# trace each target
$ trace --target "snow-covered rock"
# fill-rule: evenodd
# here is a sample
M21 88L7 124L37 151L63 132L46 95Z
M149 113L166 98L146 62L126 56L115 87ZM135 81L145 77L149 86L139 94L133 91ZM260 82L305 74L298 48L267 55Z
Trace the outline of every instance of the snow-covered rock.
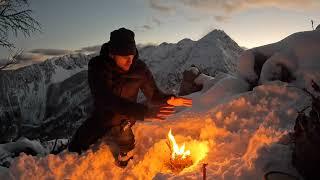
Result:
M19 156L20 153L26 153L32 155L36 155L43 156L49 153L48 152L42 145L41 145L39 141L34 140L30 140L26 138L21 138L16 141L17 142L12 142L4 144L0 144L0 167L2 166L9 167L9 166L15 157Z
M195 80L201 73L200 71L197 67L193 66L188 69L186 69L183 73L183 78L181 82L178 95L181 96L187 95L198 91L202 89L202 84L197 84L196 85Z
M313 93L314 91L310 84L312 80L319 84L320 82L320 28L312 31L298 32L293 34L278 42L271 44L247 50L243 53L239 59L238 70L239 74L245 79L254 84L258 81L263 84L269 81L280 80L288 82L300 88L306 88Z

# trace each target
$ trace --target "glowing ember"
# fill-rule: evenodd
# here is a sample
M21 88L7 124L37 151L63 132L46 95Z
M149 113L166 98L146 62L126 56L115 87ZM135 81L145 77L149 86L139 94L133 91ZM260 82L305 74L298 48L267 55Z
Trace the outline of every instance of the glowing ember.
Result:
M191 153L190 150L185 150L185 142L180 148L179 146L176 142L176 141L172 133L170 128L168 135L168 138L170 143L169 147L171 151L171 156L169 164L169 166L173 171L178 172L187 167L191 166L193 163L190 157Z

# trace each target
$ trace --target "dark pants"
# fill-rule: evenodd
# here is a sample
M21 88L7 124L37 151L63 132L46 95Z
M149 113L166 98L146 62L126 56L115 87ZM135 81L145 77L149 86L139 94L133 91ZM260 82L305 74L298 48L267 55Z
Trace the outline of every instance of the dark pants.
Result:
M71 152L78 152L79 154L83 151L88 150L89 146L95 143L104 136L106 136L106 143L109 145L112 152L115 157L120 153L126 153L134 149L135 143L134 135L130 126L128 129L123 130L123 126L117 125L119 126L106 127L96 122L93 118L89 118L80 126L74 135L70 143L69 142L68 150Z
M123 128L120 126L114 126L107 132L106 137L106 142L109 146L115 158L117 158L119 153L125 153L125 154L134 149L135 145L135 140L133 132L131 128L132 127L130 127L124 131L120 128Z

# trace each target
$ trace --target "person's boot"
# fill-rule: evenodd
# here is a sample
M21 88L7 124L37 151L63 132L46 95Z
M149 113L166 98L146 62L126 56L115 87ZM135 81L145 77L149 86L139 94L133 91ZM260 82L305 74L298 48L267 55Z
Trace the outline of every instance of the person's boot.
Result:
M117 165L123 168L126 167L129 161L129 160L133 159L133 155L132 151L127 152L129 153L120 152L118 155L117 161Z

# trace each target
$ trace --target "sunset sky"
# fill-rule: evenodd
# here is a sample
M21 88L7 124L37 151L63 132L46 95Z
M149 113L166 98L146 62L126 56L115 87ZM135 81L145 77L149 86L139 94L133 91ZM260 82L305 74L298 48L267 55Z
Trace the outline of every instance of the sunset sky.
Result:
M42 33L33 34L30 38L25 38L21 35L14 41L17 48L24 49L25 61L42 61L44 56L51 55L61 55L75 51L75 50L82 51L89 49L95 49L104 42L108 41L110 32L121 27L125 27L133 30L136 34L136 40L137 44L159 44L163 42L175 43L184 38L189 38L196 41L214 29L222 29L241 46L249 48L277 41L295 32L312 30L310 19L314 19L315 27L320 23L320 0L89 0L30 0L30 7L34 12L34 16L42 25ZM1 58L5 58L8 54L8 49L0 48Z

